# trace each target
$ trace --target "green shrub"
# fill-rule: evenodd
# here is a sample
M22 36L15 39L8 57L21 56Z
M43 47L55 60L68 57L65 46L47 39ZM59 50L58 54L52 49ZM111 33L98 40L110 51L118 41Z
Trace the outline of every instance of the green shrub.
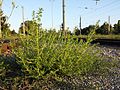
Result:
M21 66L18 62L17 64L17 60L15 59L17 59L14 55L10 56L2 56L1 54L0 59L0 78L4 80L6 78L20 76L22 74L21 67Z
M80 41L80 42L73 40L72 36L68 35L66 39L64 39L64 36L60 36L59 33L53 32L48 32L43 30L42 28L34 27L34 33L28 36L23 37L22 36L20 40L21 46L15 50L15 53L20 60L19 62L23 65L24 70L25 74L29 76L29 77L38 78L43 78L50 76L50 77L52 76L56 78L66 75L67 76L79 75L83 74L87 74L88 72L92 72L98 69L94 64L100 60L101 59L97 57L98 52L97 50L93 50L94 48L94 46L90 46L91 39L90 36L87 40L87 42ZM40 23L41 11L43 9L40 9L36 16L34 12L34 17L33 21ZM92 35L91 33L90 35Z

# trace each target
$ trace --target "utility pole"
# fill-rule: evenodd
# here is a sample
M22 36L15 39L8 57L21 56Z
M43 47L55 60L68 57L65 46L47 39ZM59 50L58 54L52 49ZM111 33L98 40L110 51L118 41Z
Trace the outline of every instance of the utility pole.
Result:
M108 16L108 32L111 33L110 22L110 16Z
M51 18L52 16L51 21L52 22L51 25L52 27L51 28L53 31L53 4L54 0L50 0L51 2Z
M1 21L2 17L2 6L3 0L0 0L0 38L2 38L2 33L1 28L2 28L1 24L2 20Z
M1 25L2 14L1 5L0 6L0 38L2 38L2 36Z
M66 35L65 26L65 0L62 0L62 4L63 14L63 24L62 22L63 26L63 30L65 36Z
M81 15L80 18L80 23L79 24L80 34L81 36L81 22L82 24L81 19Z
M101 0L93 0L96 1L96 5L99 3L97 2Z
M24 17L24 7L22 5L22 13L23 25L22 29L23 27L23 34L25 37L25 28Z
M52 31L53 29L53 1L55 0L52 0L51 3L51 10L52 22Z

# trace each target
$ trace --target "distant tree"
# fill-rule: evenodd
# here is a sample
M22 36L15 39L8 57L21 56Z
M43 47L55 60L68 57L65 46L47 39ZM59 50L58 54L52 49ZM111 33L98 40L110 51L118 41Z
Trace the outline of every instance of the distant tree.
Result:
M118 34L118 25L116 24L115 23L113 29L114 27L114 31L111 33L115 34Z
M38 28L38 24L32 21L32 20L28 20L24 22L25 28L24 26L25 32L25 34L28 35L29 33L29 35L34 33L36 28ZM19 34L23 34L23 23L21 23L21 25L19 29Z
M82 29L81 32L82 35L88 35L93 29L94 31L95 25L89 25L89 26Z
M7 16L4 15L3 11L0 12L1 18L1 26L2 36L5 37L9 35L10 33L10 24L6 22L7 20Z
M75 36L76 35L80 35L80 30L76 27L75 27L73 32Z
M66 30L66 34L68 35L72 35L72 33L69 29L69 27L67 27Z
M113 29L114 27L113 34L120 34L120 21L119 19L117 24L114 24L114 26Z
M11 31L11 35L16 35L17 34L14 29Z
M104 35L109 34L108 25L109 27L109 25L106 21L101 27L96 30L96 34L106 34ZM111 25L110 27L112 27Z
M72 33L69 29L69 27L67 27L65 31L66 35L72 35ZM64 35L64 32L61 25L60 30L58 30L58 34L60 35Z
M57 29L52 29L48 30L48 33L57 33L56 30Z

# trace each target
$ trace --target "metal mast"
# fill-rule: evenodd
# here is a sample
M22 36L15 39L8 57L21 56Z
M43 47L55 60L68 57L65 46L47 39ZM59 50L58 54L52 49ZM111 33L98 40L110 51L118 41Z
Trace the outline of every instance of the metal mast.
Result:
M1 28L2 28L1 24L2 20L1 21L2 17L2 6L3 0L0 0L0 38L2 38L2 33Z
M80 36L81 34L81 22L82 24L81 19L81 15L80 17L80 21L79 25L80 31Z
M24 7L22 5L22 13L23 25L23 34L25 37L25 28L24 17Z
M53 4L54 0L50 0L51 2L51 16L52 18L51 23L52 21L51 25L52 27L51 26L52 31L53 29L54 25L53 27L54 23L53 20L54 22L53 17L54 17L53 14Z
M108 16L108 32L110 33L111 32L110 23L110 16Z
M63 26L63 30L65 36L66 35L65 26L65 0L62 0L62 4L63 14L63 24L62 22Z

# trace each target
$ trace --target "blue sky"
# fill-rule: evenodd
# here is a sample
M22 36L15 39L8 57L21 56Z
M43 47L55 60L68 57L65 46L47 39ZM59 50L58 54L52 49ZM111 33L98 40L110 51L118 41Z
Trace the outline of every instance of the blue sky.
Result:
M79 18L81 15L82 19L82 28L86 27L86 26L95 24L99 19L100 21L100 25L108 21L108 16L111 16L111 24L117 23L117 22L120 18L120 0L100 0L96 6L96 2L93 0L65 0L66 8L65 6L66 14L66 27L69 27L72 32L75 26L79 27ZM14 0L17 7L14 11L11 17L8 22L11 24L11 28L16 30L17 32L19 27L22 21L22 11L21 6L24 6L25 17L25 20L31 20L32 16L32 11L35 10L35 11L39 9L39 8L43 8L42 24L43 28L47 28L48 29L52 27L52 20L51 5L52 7L51 1L53 1L53 27L57 29L59 29L62 22L62 0ZM9 16L9 15L11 11L11 6L12 8L11 1L13 0L4 0L2 9L3 9L5 15Z

